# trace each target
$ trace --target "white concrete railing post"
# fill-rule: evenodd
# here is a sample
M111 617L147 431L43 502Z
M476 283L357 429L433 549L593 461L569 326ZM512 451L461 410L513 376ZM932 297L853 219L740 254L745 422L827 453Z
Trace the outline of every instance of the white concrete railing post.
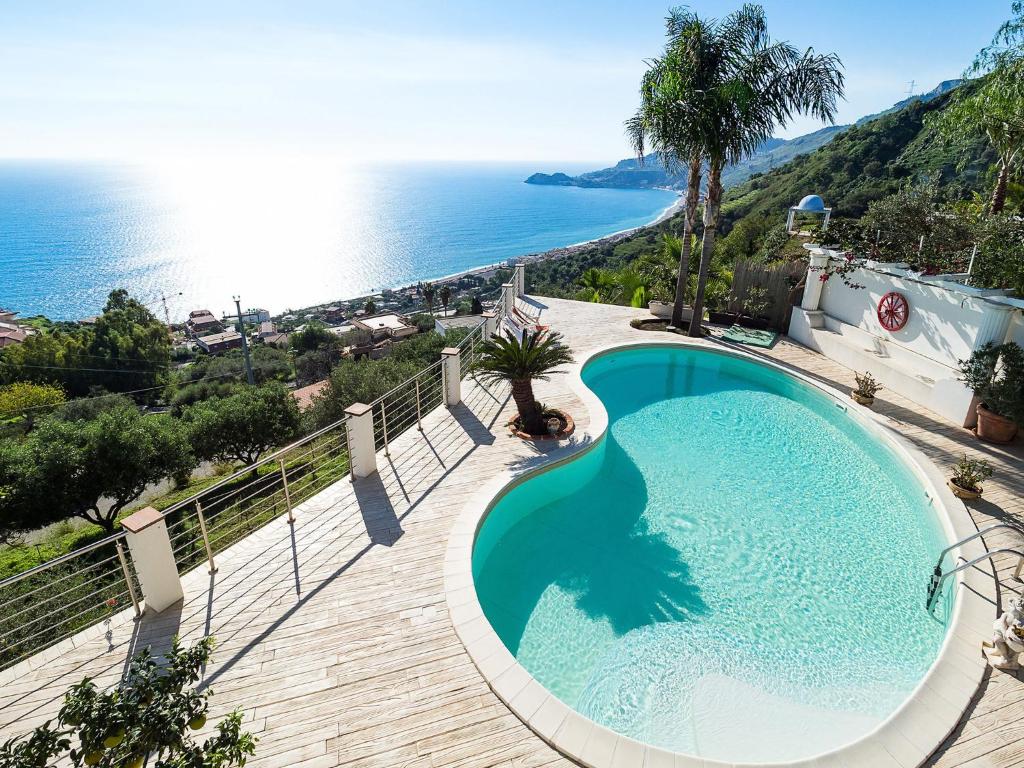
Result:
M152 507L144 507L121 521L122 527L127 533L126 539L133 564L141 586L146 609L158 613L183 599L183 591L172 548L166 523L162 514Z
M801 303L801 308L808 311L818 311L824 282L820 279L824 273L823 269L829 264L830 254L823 250L811 252L809 266L805 283L803 297Z
M483 341L487 341L493 336L497 329L497 313L492 311L483 313L484 322L481 331L481 338Z
M461 376L460 349L455 347L448 347L441 350L442 360L442 371L445 405L449 407L456 405L461 402Z
M525 295L525 264L516 264L513 273L513 281L515 285L516 296L521 296Z
M350 464L352 473L355 478L362 478L374 474L377 470L375 441L372 406L361 403L356 403L345 409L347 434Z
M503 294L504 300L502 311L503 316L511 316L513 311L514 303L516 297L515 290L515 284L512 282L506 283L502 286L504 290Z

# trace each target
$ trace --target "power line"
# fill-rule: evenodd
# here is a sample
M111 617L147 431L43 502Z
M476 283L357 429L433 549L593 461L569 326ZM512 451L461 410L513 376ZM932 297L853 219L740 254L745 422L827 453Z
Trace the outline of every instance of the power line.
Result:
M171 370L171 368L163 369L116 369L90 368L67 366L50 366L16 363L11 363L0 359L0 365L4 365L16 368L28 368L46 370L75 371L106 373L152 374L165 370Z
M11 414L20 414L32 410L37 410L47 408L57 408L72 403L112 397L131 395L166 388L175 385L172 383L127 391L76 398L59 403L35 406L25 408L0 411L0 416ZM230 377L241 377L242 371L215 375L180 383L180 386L185 386L203 381L219 379Z

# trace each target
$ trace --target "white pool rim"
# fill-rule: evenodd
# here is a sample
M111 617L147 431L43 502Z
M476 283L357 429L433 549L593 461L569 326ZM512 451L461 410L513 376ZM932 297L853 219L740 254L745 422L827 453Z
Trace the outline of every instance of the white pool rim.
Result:
M947 488L944 476L926 456L896 431L899 424L852 401L847 395L785 365L707 340L678 339L611 344L594 350L570 367L567 377L570 389L582 402L589 418L587 425L524 471L504 470L468 499L450 532L444 565L445 594L453 627L478 670L496 695L539 737L570 759L591 768L714 768L800 766L820 768L850 768L855 765L876 768L915 768L925 762L959 723L983 679L986 667L980 644L990 638L996 603L994 579L972 567L957 575L956 601L944 641L933 664L904 702L892 714L864 737L827 752L790 762L738 763L724 762L650 746L620 734L579 714L537 682L506 648L489 623L478 600L472 576L472 554L477 532L491 509L513 487L586 452L605 437L609 417L602 401L583 382L582 371L590 361L610 353L642 348L689 347L742 359L782 372L827 395L862 427L896 451L911 468L927 493L949 544L978 531L968 510ZM978 538L949 554L947 563L958 554L970 558L985 552ZM923 602L928 574L921 573Z

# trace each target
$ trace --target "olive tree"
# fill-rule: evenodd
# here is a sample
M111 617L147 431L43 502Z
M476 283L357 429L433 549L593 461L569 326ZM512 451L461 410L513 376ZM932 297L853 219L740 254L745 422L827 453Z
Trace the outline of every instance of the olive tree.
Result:
M268 384L258 387L246 387L231 395L200 402L185 409L181 418L187 427L194 451L199 458L218 461L236 461L246 464L254 464L267 451L286 444L297 437L300 429L300 413L296 402L289 392L280 384Z
M103 768L140 768L145 764L160 768L226 768L243 765L255 752L256 738L241 729L242 713L235 710L218 723L216 730L199 745L191 732L205 728L211 690L200 692L191 687L200 679L200 671L210 658L214 645L210 636L185 649L175 637L169 652L161 664L148 647L132 659L126 676L116 688L101 690L87 677L68 691L55 723L49 720L24 738L7 740L0 748L0 768L42 768L67 759L73 766L99 766Z
M144 415L131 405L122 404L87 420L71 421L52 416L45 419L21 442L7 447L0 461L0 483L6 488L0 502L0 526L8 530L40 527L70 516L85 519L112 534L118 515L150 486L170 477L178 477L194 469L195 459L181 425L166 415Z

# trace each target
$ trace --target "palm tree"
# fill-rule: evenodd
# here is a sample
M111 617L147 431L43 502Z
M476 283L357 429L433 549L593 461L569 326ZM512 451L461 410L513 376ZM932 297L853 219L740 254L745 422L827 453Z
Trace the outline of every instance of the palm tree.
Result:
M642 164L648 148L656 151L666 168L672 172L685 160L687 167L687 186L684 204L684 222L681 246L678 252L678 267L670 327L681 326L703 167L701 126L693 117L701 91L698 86L704 78L701 70L710 64L700 56L699 37L705 23L684 9L673 9L666 21L666 30L669 38L663 56L651 60L641 82L641 105L634 116L626 121L627 136ZM679 38L684 29L689 31L690 47L679 45Z
M966 95L960 94L944 109L927 117L937 128L944 141L964 148L963 165L969 158L969 149L977 136L983 135L998 155L999 170L989 204L989 213L1000 213L1004 208L1008 184L1011 173L1024 155L1024 85L1021 81L1024 76L1024 61L1016 61L999 67L988 75L980 88Z
M421 290L425 304L429 312L433 317L433 308L435 293L435 289L432 283L424 283Z
M608 300L610 291L614 288L614 278L611 272L597 268L589 268L583 272L580 278L580 283L587 294L587 300L595 303L599 303Z
M642 107L626 126L635 147L642 148L644 136L663 151L670 150L690 161L691 178L703 160L709 171L704 207L702 248L689 334L700 336L704 297L719 219L722 192L721 173L726 164L738 161L753 151L796 114L809 114L829 123L834 120L837 101L843 94L843 78L836 54L815 54L812 48L803 53L787 42L774 42L769 38L763 8L750 3L721 20L703 20L685 8L674 10L666 21L669 39L662 57L653 61L642 82ZM677 288L677 303L686 283L682 262ZM688 257L687 241L693 224L686 222L683 253ZM696 213L688 183L688 216Z
M700 337L704 297L719 219L722 192L721 173L726 164L738 161L755 150L797 114L808 114L825 122L834 122L838 98L843 96L844 84L840 61L835 54L816 54L811 48L802 53L788 42L772 42L768 35L766 18L762 6L747 4L715 26L718 40L719 66L707 99L711 118L704 148L709 165L708 190L704 208L704 226L700 265L689 334Z
M449 285L445 284L440 288L439 294L439 298L443 308L443 314L447 315L448 306L451 296L451 289Z
M540 435L546 432L541 408L534 395L532 384L533 380L548 380L556 367L573 362L573 357L568 347L563 343L561 333L546 331L525 331L521 340L499 334L494 336L482 347L481 356L476 366L477 375L485 381L508 381L511 385L512 396L516 404L523 429L530 434Z

